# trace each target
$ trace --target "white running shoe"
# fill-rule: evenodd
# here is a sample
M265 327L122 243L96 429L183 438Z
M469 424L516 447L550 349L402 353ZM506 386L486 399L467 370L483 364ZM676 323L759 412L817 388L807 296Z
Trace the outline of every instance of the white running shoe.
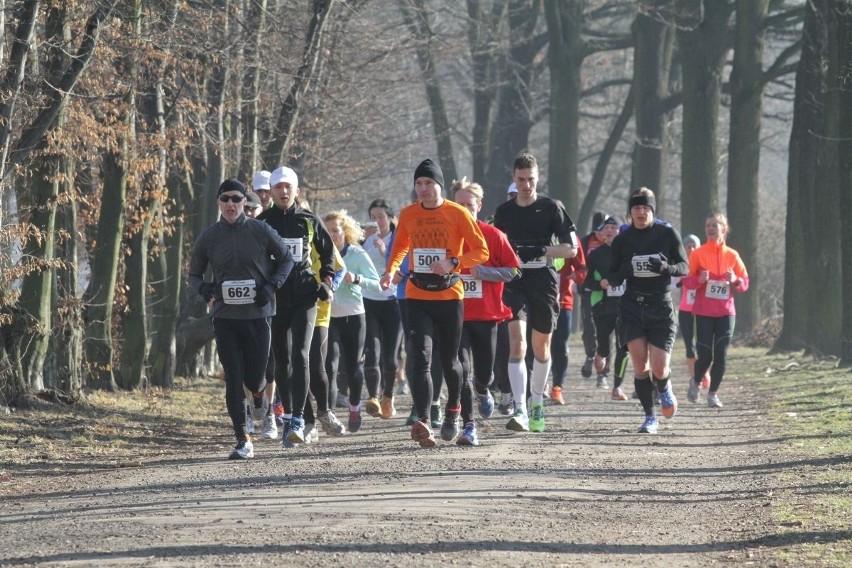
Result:
M708 393L707 398L707 404L709 408L723 408L723 405L716 393Z
M250 404L251 408L251 412L254 419L259 421L262 420L267 413L269 408L269 402L263 391L256 393L252 393Z
M316 424L306 423L304 430L304 443L307 444L314 443L319 441L319 433L315 425Z
M519 407L515 409L514 415L509 420L506 426L507 429L519 432L529 432L529 418L525 410Z
M227 458L233 460L245 460L254 457L253 446L252 442L249 440L238 442Z
M317 417L325 433L332 436L342 436L347 432L345 427L330 409L326 412L318 415Z
M267 440L273 440L277 439L278 431L274 415L268 414L263 420L261 438Z

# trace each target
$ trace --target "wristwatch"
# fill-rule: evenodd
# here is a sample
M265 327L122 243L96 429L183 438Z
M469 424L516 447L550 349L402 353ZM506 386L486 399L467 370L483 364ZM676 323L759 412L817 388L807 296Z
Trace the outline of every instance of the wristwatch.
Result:
M459 266L459 259L456 257L451 257L450 260L453 267L456 268Z

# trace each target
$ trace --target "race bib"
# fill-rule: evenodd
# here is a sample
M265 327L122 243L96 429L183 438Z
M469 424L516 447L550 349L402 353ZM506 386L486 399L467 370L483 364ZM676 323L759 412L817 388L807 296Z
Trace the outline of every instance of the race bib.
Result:
M649 261L650 258L660 258L658 253L651 255L639 255L632 257L631 261L633 268L633 276L638 277L656 277L660 275L650 270L651 265Z
M431 265L437 261L443 261L446 257L446 250L441 248L415 248L413 251L413 272L422 273L431 273Z
M231 305L250 304L255 302L256 292L256 284L253 278L248 280L234 280L222 282L222 295L224 303Z
M618 286L609 286L607 289L607 297L618 297L622 296L625 292L626 288L626 283L622 281L622 284Z
M727 282L719 280L707 280L705 291L705 296L710 299L723 300L729 299L730 295L730 284Z
M694 289L688 289L690 290L686 290L686 303L688 306L692 306L694 304L696 295L696 290Z
M542 268L546 267L546 257L538 257L527 262L520 264L520 268L525 269L533 269Z
M287 248L291 253L295 262L301 262L303 253L303 240L300 238L284 238L283 240Z
M468 274L461 275L464 291L464 299L481 299L483 296L483 282L479 279L475 279Z

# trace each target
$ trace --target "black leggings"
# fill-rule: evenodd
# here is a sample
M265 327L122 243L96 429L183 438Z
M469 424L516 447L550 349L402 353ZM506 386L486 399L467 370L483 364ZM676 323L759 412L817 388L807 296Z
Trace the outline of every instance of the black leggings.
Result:
M678 318L679 326L686 350L686 358L692 358L696 357L695 325L695 320L692 312L680 310L678 314Z
M607 367L613 370L614 378L613 388L621 386L626 368L626 362L628 358L628 350L626 344L622 345L620 341L617 326L619 316L615 313L603 313L594 315L597 338L596 342L597 346L596 352L602 357L608 358ZM612 352L611 345L613 341L615 345L615 355L614 360L610 357Z
M228 413L231 419L235 436L238 442L245 439L246 418L244 385L252 392L259 392L264 384L270 341L270 324L267 318L250 319L245 320L214 318L213 323L218 355L225 374L226 388L225 396Z
M275 379L279 395L286 413L291 413L295 417L302 417L309 386L309 355L317 308L315 304L287 307L280 307L277 314L271 319L272 349L275 361Z
M322 414L329 410L330 400L330 390L328 377L325 365L327 355L329 328L325 326L315 326L311 343L309 364L310 374L310 391L317 404L317 414ZM304 416L307 423L315 423L315 416L309 399L305 406Z
M327 362L327 368L329 381L338 381L338 375L346 376L349 393L349 404L356 407L360 402L361 392L364 380L364 376L359 362L364 349L366 331L365 314L331 318L329 330L329 350Z
M735 316L723 316L719 317L701 316L695 315L697 360L695 366L695 373L693 379L696 383L700 383L701 379L708 369L710 369L710 383L709 392L716 393L721 383L726 369L727 351L731 341L735 324Z
M596 347L596 334L594 318L592 314L591 297L591 293L583 292L579 295L582 329L582 340L585 352L587 358L593 358Z
M459 354L462 371L461 415L464 423L473 422L473 393L472 388L480 395L486 394L492 381L497 339L497 321L468 321L463 323Z
M508 367L510 348L510 341L508 327L508 322L504 321L497 325L497 344L494 363L494 384L497 390L503 393L511 393L511 387L508 375Z
M380 383L385 396L392 397L394 385L399 364L399 349L402 338L402 329L400 309L396 299L382 301L363 299L366 313L366 337L364 353L364 375L370 397L376 397Z
M456 408L460 405L461 391L461 364L458 358L463 319L463 304L461 300L422 300L406 299L407 325L410 332L410 351L407 356L411 361L411 375L410 380L415 409L420 420L425 421L429 419L429 410L433 396L433 386L431 372L433 344L439 349L442 370L448 393L447 408Z

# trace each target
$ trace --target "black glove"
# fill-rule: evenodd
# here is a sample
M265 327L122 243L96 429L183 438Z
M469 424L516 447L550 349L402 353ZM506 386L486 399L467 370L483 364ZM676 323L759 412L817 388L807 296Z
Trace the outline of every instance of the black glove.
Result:
M659 254L660 258L654 257L653 256L648 259L649 269L650 271L663 276L668 276L670 273L670 269L666 258L663 254Z
M275 294L275 287L270 283L268 283L260 288L256 288L255 304L259 307L263 307L270 303L273 299Z
M318 299L322 301L328 301L332 296L332 291L331 284L327 282L323 281L318 284Z
M526 263L543 256L546 254L546 247L543 245L522 245L517 247L517 253L522 263Z
M218 286L214 283L207 282L203 282L199 289L199 294L201 295L205 302L209 302L211 299L215 298L218 290Z

